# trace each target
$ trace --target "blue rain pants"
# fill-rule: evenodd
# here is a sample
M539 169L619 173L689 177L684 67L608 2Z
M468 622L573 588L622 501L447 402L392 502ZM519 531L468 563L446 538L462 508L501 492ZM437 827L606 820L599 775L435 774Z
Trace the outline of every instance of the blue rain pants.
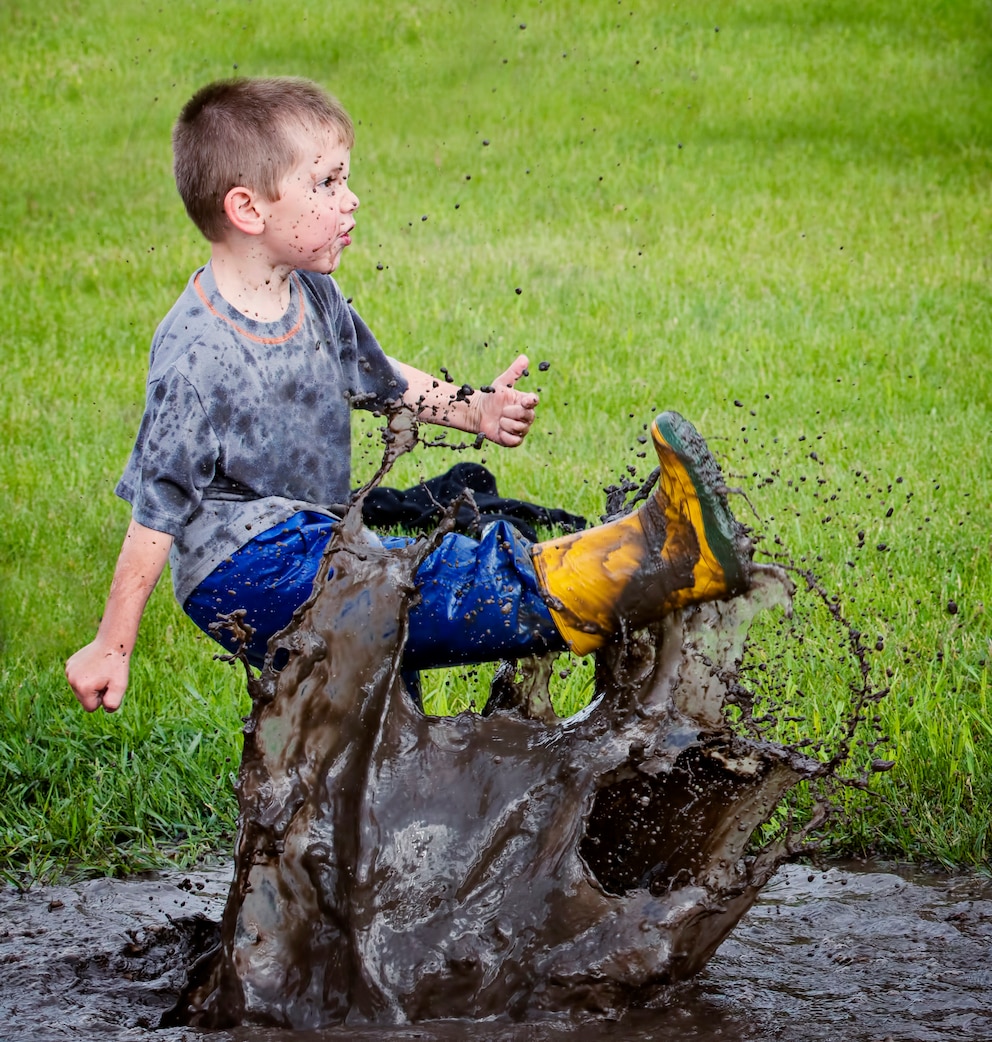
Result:
M422 562L415 576L421 598L410 611L408 637L402 664L405 672L527 656L566 649L538 587L527 543L512 526L500 520L487 527L479 541L450 532L439 547ZM260 534L219 566L191 594L182 607L194 622L232 652L237 647L231 632L210 633L209 626L222 614L245 609L245 622L255 630L246 654L253 665L261 667L270 637L288 625L295 610L307 600L335 522L325 515L303 511ZM381 537L385 547L398 547L413 541L403 537Z

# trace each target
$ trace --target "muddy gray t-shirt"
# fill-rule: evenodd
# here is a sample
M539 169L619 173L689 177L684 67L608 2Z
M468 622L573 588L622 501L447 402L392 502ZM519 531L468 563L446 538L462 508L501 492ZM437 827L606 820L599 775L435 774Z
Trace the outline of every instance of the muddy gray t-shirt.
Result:
M332 277L303 272L291 275L291 301L285 316L276 322L252 321L220 297L209 265L198 270L155 334L152 345L145 411L132 454L115 492L132 504L132 516L141 525L176 537L170 560L176 596L180 604L217 565L255 536L301 509L324 509L347 501L350 491L350 411L353 405L376 410L399 396L407 386L362 320L346 301Z

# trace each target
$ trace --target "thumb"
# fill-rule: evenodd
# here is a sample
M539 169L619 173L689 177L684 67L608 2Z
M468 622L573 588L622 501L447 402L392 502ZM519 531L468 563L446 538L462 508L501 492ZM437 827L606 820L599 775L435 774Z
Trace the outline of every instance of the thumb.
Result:
M529 363L528 357L522 354L517 357L505 371L497 377L494 382L497 386L504 387L513 387L517 381L526 373Z

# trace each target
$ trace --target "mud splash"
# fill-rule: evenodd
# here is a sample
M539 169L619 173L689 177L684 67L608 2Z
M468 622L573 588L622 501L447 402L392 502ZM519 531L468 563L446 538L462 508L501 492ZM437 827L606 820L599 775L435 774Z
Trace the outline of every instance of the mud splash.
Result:
M673 984L699 973L778 867L802 844L804 833L784 836L761 850L748 849L754 832L796 782L823 775L826 765L799 752L733 732L723 706L739 692L738 670L749 622L758 611L789 608L793 585L778 567L757 567L749 595L679 613L598 653L596 697L587 710L565 721L555 717L548 692L549 659L504 666L497 674L488 714L429 719L415 707L401 681L400 664L416 566L433 544L423 540L403 552L383 551L352 510L329 547L313 596L288 630L273 640L262 676L249 679L253 703L238 786L241 814L233 883L222 920L220 948L196 968L180 1001L163 1024L218 1028L244 1024L313 1029L336 1023L387 1025L449 1018L531 1020L547 1015L615 1017L630 1009L663 1004Z

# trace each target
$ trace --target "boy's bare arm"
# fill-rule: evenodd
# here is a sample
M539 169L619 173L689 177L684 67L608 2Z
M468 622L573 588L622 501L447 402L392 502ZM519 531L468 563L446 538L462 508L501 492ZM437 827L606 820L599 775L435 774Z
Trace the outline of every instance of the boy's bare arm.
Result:
M491 387L467 393L455 384L441 381L418 369L399 363L399 369L409 385L403 400L417 410L419 419L483 436L497 444L509 447L519 445L526 436L535 418L535 410L539 400L537 394L516 390L514 385L526 371L529 359L521 354L509 368L495 379Z
M115 570L103 617L94 640L71 657L66 664L66 676L78 700L89 713L101 706L111 713L119 708L127 685L131 658L144 608L164 568L173 540L171 536L145 527L132 520L128 528Z

